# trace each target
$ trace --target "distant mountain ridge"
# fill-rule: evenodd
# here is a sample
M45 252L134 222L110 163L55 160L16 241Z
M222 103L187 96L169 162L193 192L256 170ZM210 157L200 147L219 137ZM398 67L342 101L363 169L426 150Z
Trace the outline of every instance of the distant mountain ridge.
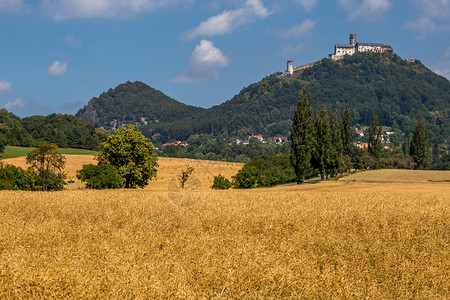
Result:
M310 90L315 109L326 103L329 112L335 109L342 113L346 104L351 105L354 124L369 125L373 111L378 112L381 124L399 128L408 134L412 132L418 119L424 117L427 122L427 129L431 131L431 139L438 138L444 143L448 143L450 132L450 83L447 79L432 72L418 60L409 62L402 59L394 53L355 53L338 61L323 59L293 78L285 79L279 77L280 73L271 75L243 89L231 99L219 105L206 109L185 105L140 82L127 82L89 101L88 105L81 109L76 116L96 126L101 126L107 129L114 129L125 124L138 124L146 136L151 137L158 133L160 140L185 139L193 134L210 133L226 136L242 136L253 133L262 133L270 136L288 135L293 114L296 108L299 91L303 88Z
M88 122L96 127L102 127L109 130L115 130L127 124L134 124L140 126L152 124L171 122L190 114L197 113L205 109L184 104L171 98L159 91L139 81L133 82L128 82L121 84L114 89L109 89L106 93L102 93L98 98L91 99L86 106L79 110L76 114L77 117Z

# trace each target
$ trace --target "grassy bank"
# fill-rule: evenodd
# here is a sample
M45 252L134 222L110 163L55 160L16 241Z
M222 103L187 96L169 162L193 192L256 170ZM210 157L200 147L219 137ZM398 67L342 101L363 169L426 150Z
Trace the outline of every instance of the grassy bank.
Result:
M22 147L10 146L6 146L3 154L0 154L0 160L2 159L6 159L18 157L25 156L35 148L29 147ZM74 149L68 148L64 149L62 148L58 150L61 154L76 155L95 155L99 153L96 151L80 149Z

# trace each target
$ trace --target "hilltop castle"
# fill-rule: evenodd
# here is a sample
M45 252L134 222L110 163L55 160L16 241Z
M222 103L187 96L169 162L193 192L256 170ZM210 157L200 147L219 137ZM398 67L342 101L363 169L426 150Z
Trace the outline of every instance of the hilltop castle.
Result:
M329 58L335 61L338 60L343 59L345 55L352 55L358 52L380 52L378 53L386 52L393 53L393 50L391 46L377 43L362 43L356 41L356 34L352 33L350 36L350 44L335 44L335 49L334 54L329 54ZM295 73L311 67L320 62L318 61L303 65L298 67L294 67L293 61L287 61L287 70L278 77L282 78L289 77Z
M364 43L356 42L356 34L352 33L350 36L350 44L335 44L335 50L334 54L329 54L329 58L333 60L338 60L344 58L345 55L352 55L358 52L388 52L393 53L393 50L391 46L377 43Z

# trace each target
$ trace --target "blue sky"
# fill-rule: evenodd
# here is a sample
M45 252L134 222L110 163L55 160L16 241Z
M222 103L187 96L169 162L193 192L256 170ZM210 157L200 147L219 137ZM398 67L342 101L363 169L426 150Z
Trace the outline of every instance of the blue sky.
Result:
M45 115L56 112L74 113L92 98L126 81L141 81L184 103L208 108L230 99L244 87L278 71L285 71L287 60L293 60L295 66L322 59L334 50L334 43L348 43L349 33L356 33L358 41L390 44L401 58L416 58L437 73L450 79L450 0L280 0L276 1L258 0L238 1L161 0L0 0L0 106L22 117L37 114Z

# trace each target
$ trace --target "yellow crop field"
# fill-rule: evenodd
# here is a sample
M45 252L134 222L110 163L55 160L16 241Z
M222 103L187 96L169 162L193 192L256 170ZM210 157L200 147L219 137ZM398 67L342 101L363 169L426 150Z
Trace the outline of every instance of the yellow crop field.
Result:
M348 181L354 181L377 182L387 182L418 181L445 181L450 182L450 171L420 170L403 170L399 169L395 170L385 169L387 170L377 170L362 172L355 173L345 177L339 180Z
M170 158L160 157L158 160L159 168L158 166L157 178L152 180L146 189L157 190L176 190L180 189L179 177L182 171L189 166L194 167L194 172L190 177L186 184L186 189L193 190L204 189L208 189L212 184L214 177L220 174L231 180L231 176L236 174L238 170L242 168L243 164L239 163L224 162L175 158ZM65 155L66 161L66 165L64 171L68 178L76 181L74 188L82 188L83 186L76 177L76 171L81 170L84 164L98 164L92 155ZM26 164L25 157L9 158L0 161L6 164L11 164L25 168L30 166Z
M219 165L215 170L212 162L179 160L160 160L161 184L143 190L34 192L0 191L0 299L32 298L112 299L297 299L301 298L312 299L449 299L450 292L450 183L443 180L426 181L420 180L389 182L374 182L370 180L330 181L314 184L267 189L215 191L205 187L208 175L197 174L198 186L194 181L184 191L171 184L172 178L189 162L197 169L212 174L231 172L233 165ZM444 179L449 173L441 173Z

